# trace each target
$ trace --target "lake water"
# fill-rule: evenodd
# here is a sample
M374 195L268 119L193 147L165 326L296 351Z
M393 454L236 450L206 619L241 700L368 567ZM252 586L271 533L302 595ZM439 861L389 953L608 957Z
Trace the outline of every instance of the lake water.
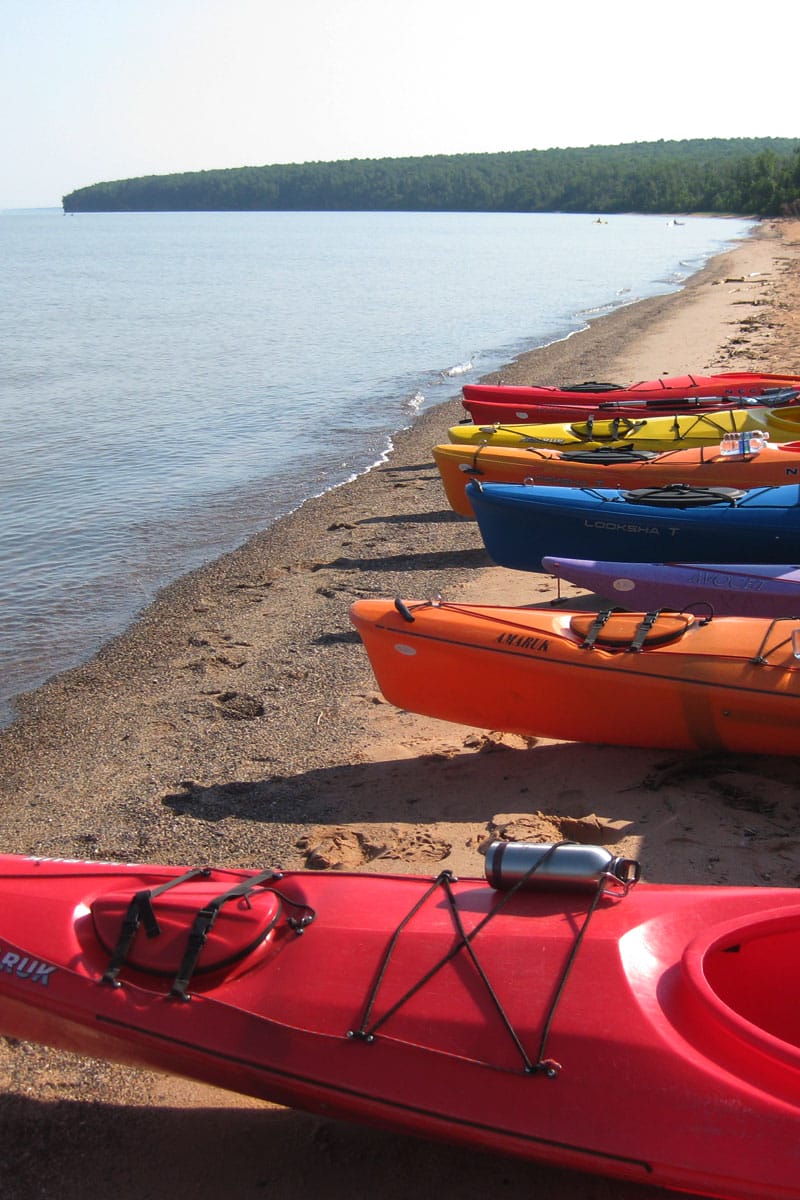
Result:
M129 623L162 585L230 549L299 504L374 465L419 410L458 394L461 388L528 350L567 336L618 305L674 290L692 273L751 229L748 221L690 217L677 226L664 217L620 216L600 225L588 214L235 213L61 215L60 209L0 212L0 415L4 453L0 484L0 725L13 718L12 696L87 658Z

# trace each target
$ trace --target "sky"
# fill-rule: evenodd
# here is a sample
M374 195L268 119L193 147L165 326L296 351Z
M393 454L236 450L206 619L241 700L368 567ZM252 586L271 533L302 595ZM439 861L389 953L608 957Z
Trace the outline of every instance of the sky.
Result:
M536 149L704 137L792 137L800 134L797 95L797 52L789 21L738 0L678 0L658 6L643 0L549 0L175 0L0 0L0 208L60 206L63 195L95 182L155 174L277 163Z

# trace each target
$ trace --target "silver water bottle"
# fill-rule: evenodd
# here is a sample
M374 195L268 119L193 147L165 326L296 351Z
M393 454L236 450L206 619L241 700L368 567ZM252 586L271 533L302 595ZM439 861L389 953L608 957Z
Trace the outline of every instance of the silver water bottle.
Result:
M498 840L490 843L485 856L485 874L487 880L494 889L506 891L518 885L520 890L595 891L604 880L608 890L624 893L639 880L640 866L636 860L613 856L605 847L578 843L541 844Z

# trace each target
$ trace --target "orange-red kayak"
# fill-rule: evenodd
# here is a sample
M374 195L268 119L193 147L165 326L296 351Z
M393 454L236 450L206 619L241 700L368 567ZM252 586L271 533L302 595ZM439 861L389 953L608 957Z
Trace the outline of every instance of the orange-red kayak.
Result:
M462 724L523 735L584 742L647 747L792 755L800 753L800 619L715 618L679 613L585 613L558 609L361 599L351 606L351 618L365 645L377 682L386 699L400 708Z
M765 403L781 391L796 388L800 383L800 376L765 374L750 372L730 372L713 375L691 374L638 382L625 386L588 382L568 387L489 384L467 384L462 390L464 408L476 423L500 422L509 423L568 420L569 416L551 415L566 408L577 417L581 411L611 410L611 415L639 412L643 415L658 408L665 412L686 410L697 404L703 407L727 407L733 402L765 396Z
M732 1200L797 1200L800 1175L800 1016L800 899L795 888L675 886L638 881L639 864L592 846L496 842L487 847L485 878L437 876L201 869L0 856L0 1033L102 1058L158 1069L304 1109L621 1179ZM113 1195L114 1187L87 1163L86 1195Z
M474 520L474 511L464 491L473 478L490 483L540 483L555 486L579 486L609 488L665 486L679 482L701 487L732 487L746 489L800 482L800 440L782 444L767 443L762 449L750 454L724 455L718 446L659 452L604 448L563 451L542 447L440 444L433 448L433 454L450 506L460 514Z
M800 402L800 392L797 384L791 387L772 389L752 396L740 395L689 396L666 392L661 399L611 399L582 402L582 394L565 396L561 400L543 397L527 404L508 401L470 399L465 396L462 403L471 420L476 424L499 423L542 423L584 420L591 416L602 419L710 412L715 412L742 407L757 408L791 406Z

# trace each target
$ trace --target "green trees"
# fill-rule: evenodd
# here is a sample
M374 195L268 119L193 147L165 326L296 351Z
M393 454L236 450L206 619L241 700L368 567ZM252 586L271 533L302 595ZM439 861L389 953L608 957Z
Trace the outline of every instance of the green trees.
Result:
M133 211L336 210L567 212L710 212L765 217L800 211L800 139L704 139L548 150L273 165L147 177L100 183L79 189L62 198L65 212Z

